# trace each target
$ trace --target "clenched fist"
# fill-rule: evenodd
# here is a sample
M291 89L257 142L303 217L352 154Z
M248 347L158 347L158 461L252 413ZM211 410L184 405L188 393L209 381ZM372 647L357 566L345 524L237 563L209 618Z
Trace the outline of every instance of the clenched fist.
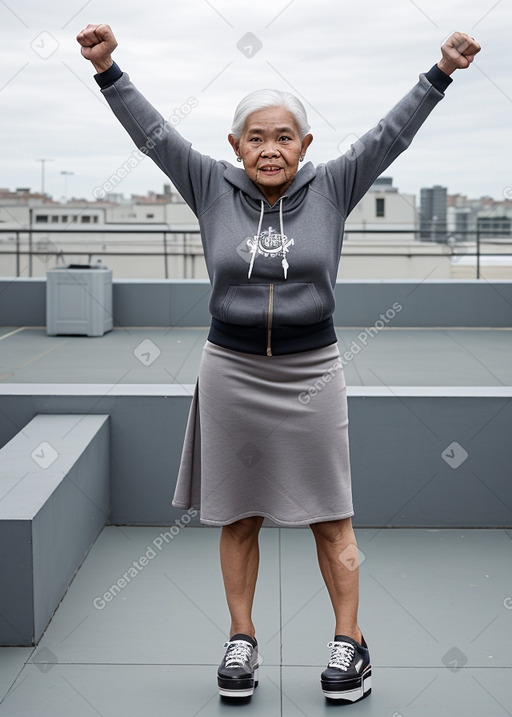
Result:
M117 46L117 41L109 25L103 24L90 24L78 34L76 39L81 46L81 53L86 59L91 61L98 73L105 71L112 65L113 61L111 55Z
M442 55L442 59L437 63L439 68L450 76L456 69L466 69L473 60L476 54L480 51L481 47L474 39L465 33L454 32L441 47Z

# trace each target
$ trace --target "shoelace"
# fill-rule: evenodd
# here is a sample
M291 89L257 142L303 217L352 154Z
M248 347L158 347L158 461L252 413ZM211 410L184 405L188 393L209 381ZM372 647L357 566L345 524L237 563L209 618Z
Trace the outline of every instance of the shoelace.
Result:
M355 649L350 643L342 642L329 642L327 647L332 648L332 651L328 667L333 667L338 668L344 671L347 671L353 659L355 653Z
M225 658L225 665L229 667L234 665L239 666L243 666L244 663L250 660L252 648L250 644L242 640L235 640L237 641L227 642L223 645L227 650Z

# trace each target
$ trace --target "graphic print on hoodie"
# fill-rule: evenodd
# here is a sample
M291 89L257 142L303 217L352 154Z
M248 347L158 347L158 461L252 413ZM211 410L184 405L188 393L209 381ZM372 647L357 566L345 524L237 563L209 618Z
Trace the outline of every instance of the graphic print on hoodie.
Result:
M260 218L256 235L246 240L248 246L250 251L250 262L248 274L250 280L255 260L257 255L261 255L267 258L272 258L281 257L281 265L283 269L284 278L286 281L289 264L287 258L290 247L294 245L294 240L287 237L284 232L284 228L282 206L282 197L279 201L280 211L280 233L277 233L271 225L267 230L262 230L262 225L264 217L264 201L261 202L261 211Z

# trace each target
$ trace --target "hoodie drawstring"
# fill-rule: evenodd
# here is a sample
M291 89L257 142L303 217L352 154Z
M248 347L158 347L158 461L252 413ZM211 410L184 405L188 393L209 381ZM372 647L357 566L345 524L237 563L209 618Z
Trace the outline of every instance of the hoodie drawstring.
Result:
M259 222L258 226L257 233L253 238L253 241L251 247L251 254L252 254L248 272L248 277L250 280L257 251L258 250L259 238L264 215L264 203L261 199L261 205Z
M287 272L289 265L287 260L286 255L288 251L288 247L291 243L293 246L293 239L288 242L286 236L284 232L283 211L283 196L280 201L280 227L282 246L282 263L284 278L286 281L287 277Z
M286 281L287 277L287 271L289 266L286 255L289 250L288 247L294 244L294 240L292 238L289 242L284 232L283 207L283 201L284 197L281 196L279 208L280 231L281 239L282 263L284 278ZM260 215L257 232L250 244L251 248L251 259L248 272L248 277L250 280L259 245L259 241L264 214L264 203L262 199L261 201Z

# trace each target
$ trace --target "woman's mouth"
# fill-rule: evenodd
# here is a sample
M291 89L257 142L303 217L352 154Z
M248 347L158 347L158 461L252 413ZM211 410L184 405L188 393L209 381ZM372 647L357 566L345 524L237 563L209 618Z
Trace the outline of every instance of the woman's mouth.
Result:
M282 168L280 166L274 165L265 165L261 167L258 170L268 175L274 175L278 173Z

